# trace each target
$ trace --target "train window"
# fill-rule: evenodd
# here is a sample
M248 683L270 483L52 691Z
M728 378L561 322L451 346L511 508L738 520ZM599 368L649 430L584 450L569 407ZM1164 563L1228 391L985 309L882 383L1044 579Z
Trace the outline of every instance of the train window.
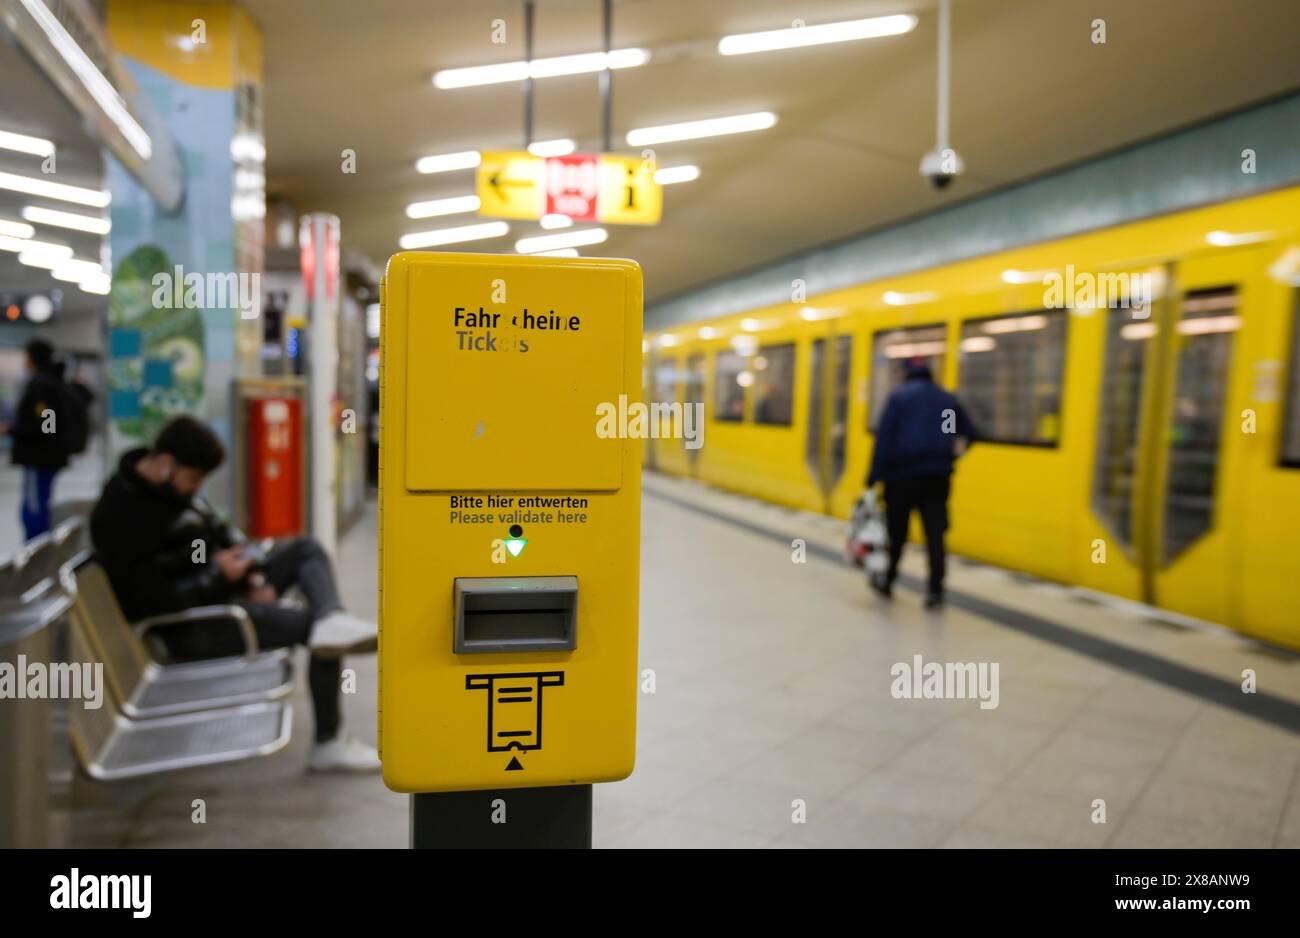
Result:
M903 380L907 360L922 359L926 361L937 382L942 380L947 343L947 328L944 324L892 329L876 333L873 338L870 372L870 393L868 413L868 430L874 433L888 396Z
M760 424L789 426L792 422L795 366L795 346L791 344L761 347L751 361L755 394L754 421Z
M701 412L704 408L705 394L705 356L701 353L696 353L688 356L685 363L685 372L682 377L684 390L683 403L685 407L692 407L699 403ZM693 463L698 457L699 447L692 448L691 442L683 434L683 444Z
M1293 318L1289 370L1289 385L1285 410L1285 421L1283 433L1282 465L1300 469L1300 291L1297 291Z
M746 357L732 350L718 351L715 361L714 386L714 419L721 421L733 421L738 422L744 420L745 398L745 390L753 381L753 374L746 369Z
M676 391L676 385L678 373L676 360L669 358L660 358L655 362L653 375L652 394L652 402L672 402L677 400Z
M1105 352L1101 364L1102 397L1099 414L1094 468L1092 503L1099 516L1107 521L1114 534L1126 545L1133 545L1134 501L1139 445L1139 435L1145 379L1148 340L1156 335L1156 324L1148 319L1134 319L1135 310L1115 307L1108 311Z
M1218 288L1191 292L1183 298L1181 319L1178 324L1179 342L1176 383L1168 433L1168 472L1164 517L1164 557L1167 562L1185 550L1210 529L1213 519L1218 458L1226 398L1232 335L1241 326L1236 288Z
M703 403L705 391L705 358L703 354L697 353L688 356L683 377L684 385L684 403Z
M964 322L959 350L960 368L959 395L968 409L980 440L1021 445L1056 446L1059 440L1066 333L1068 326L1066 310L1046 310Z

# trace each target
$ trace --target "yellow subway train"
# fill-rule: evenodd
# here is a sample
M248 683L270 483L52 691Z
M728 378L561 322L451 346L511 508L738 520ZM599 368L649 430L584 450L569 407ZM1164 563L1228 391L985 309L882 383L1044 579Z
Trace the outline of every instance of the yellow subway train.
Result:
M936 377L962 399L981 437L956 468L948 544L953 552L1005 567L1151 604L1300 649L1300 188L1286 188L806 297L794 282L790 302L645 334L644 396L647 402L704 402L703 446L664 436L646 441L646 467L787 505L846 518L863 485L875 420L906 359L926 358Z

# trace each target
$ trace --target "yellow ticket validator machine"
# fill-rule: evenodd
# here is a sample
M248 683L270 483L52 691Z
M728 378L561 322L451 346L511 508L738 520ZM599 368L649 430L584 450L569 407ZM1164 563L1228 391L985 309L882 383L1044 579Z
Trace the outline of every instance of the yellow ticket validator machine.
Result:
M412 793L477 792L581 786L624 778L632 771L635 749L641 441L618 436L601 414L641 395L642 284L640 266L628 260L407 252L391 257L381 286L380 557L379 739L384 781L393 790Z

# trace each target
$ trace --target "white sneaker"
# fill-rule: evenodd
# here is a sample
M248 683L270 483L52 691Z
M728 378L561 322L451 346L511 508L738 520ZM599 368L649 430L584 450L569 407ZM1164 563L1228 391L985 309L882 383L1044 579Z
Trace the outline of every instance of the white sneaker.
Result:
M358 654L376 652L378 629L376 624L352 615L341 610L337 610L316 621L313 625L308 642L313 653L325 657L336 657L348 654Z
M322 743L315 743L310 752L308 763L308 770L314 772L376 772L380 770L381 763L376 749L354 738L340 734L335 739Z

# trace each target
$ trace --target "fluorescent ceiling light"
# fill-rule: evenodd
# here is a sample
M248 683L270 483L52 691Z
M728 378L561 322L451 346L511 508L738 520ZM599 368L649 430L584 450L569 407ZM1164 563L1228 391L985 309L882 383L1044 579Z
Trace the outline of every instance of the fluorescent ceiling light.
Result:
M530 154L540 157L557 157L572 154L576 149L576 142L571 139L555 139L553 140L541 141L530 144L527 149Z
M4 149L44 157L51 155L54 151L54 145L51 141L12 132L0 131L0 149Z
M574 231L523 238L516 242L515 251L521 254L533 254L557 249L586 246L601 243L607 240L607 231L603 228L591 228Z
M481 162L481 156L478 150L471 150L423 157L417 161L416 168L418 172L427 174L457 170L476 168Z
M407 206L406 211L407 216L414 219L451 215L478 211L480 204L480 198L474 195L438 199L413 203Z
M88 293L101 295L105 295L110 292L111 284L111 279L106 273L98 276L93 276L81 281L78 285L80 289Z
M800 311L800 317L806 321L820 321L838 317L844 315L844 310L839 308L820 308L808 306L803 306Z
M1257 232L1235 233L1219 230L1208 232L1205 239L1209 244L1221 247L1236 246L1264 241L1272 236L1272 232Z
M692 165L680 165L682 166L668 167L657 170L654 174L654 180L659 186L692 181L698 178L700 174L699 167Z
M776 327L781 324L778 318L761 319L753 318L743 318L740 323L740 328L747 332L760 331Z
M90 263L73 259L59 263L51 269L51 276L57 280L79 284L102 275L107 276L106 272L94 264L95 270L79 265Z
M107 273L99 262L72 257L59 261L52 269L52 276L56 279L72 282L81 282L91 277Z
M20 263L26 266L51 270L67 261L71 256L71 248L67 248L67 254L51 250L36 250L28 248L20 252L17 258Z
M776 115L770 112L756 112L745 114L635 129L625 135L628 146L640 146L760 130L772 127L777 121Z
M26 220L40 224L55 226L102 235L107 234L111 229L111 222L107 219L54 210L33 206L27 206L22 209L22 215Z
M700 328L698 331L699 338L705 340L710 340L716 338L718 335L718 330L712 327L706 326Z
M1157 334L1157 328L1156 324L1148 322L1134 322L1123 325L1120 330L1120 334L1122 338L1133 341L1142 340L1153 337Z
M917 16L898 14L857 20L725 36L718 42L718 52L723 55L737 55L896 35L907 33L917 26Z
M1047 327L1048 321L1045 316L1037 315L1030 315L990 320L983 323L979 326L983 332L991 334L1002 334L1018 332L1043 330Z
M142 159L149 160L152 154L152 139L135 119L118 91L96 66L48 8L41 0L19 0L44 32L52 45L78 77L92 97Z
M0 172L0 188L37 196L76 203L99 208L107 206L111 198L108 192L89 189L8 173Z
M561 214L550 213L542 216L539 222L540 226L544 229L551 230L571 227L574 224L573 219L569 216Z
M0 249L13 252L48 255L63 258L71 257L73 248L62 244L9 237L0 235Z
M7 236L13 238L26 239L30 238L34 235L35 231L31 225L19 222L0 219L0 235Z
M895 306L910 305L934 301L939 294L933 292L902 293L895 291L886 291L881 298L888 305Z
M558 249L538 252L534 252L534 256L571 257L577 257L581 255L576 248L562 248Z
M448 244L502 237L509 233L509 225L503 221L485 223L412 233L402 236L399 242L402 249L409 250Z
M1005 283L1017 285L1035 283L1044 283L1050 271L1028 271L1013 269L1006 269L1001 274L1001 278Z
M886 345L884 350L886 358L895 359L908 359L918 357L935 357L945 355L947 348L945 340L936 340L925 342L903 342Z
M649 51L633 48L610 51L607 56L604 52L590 53L472 67L441 70L433 75L433 84L440 89L450 89L542 78L635 67L645 64L650 58Z
M254 133L247 132L235 134L231 139L230 150L231 158L237 162L249 161L259 163L265 162L266 156L265 145L261 137Z
M972 336L962 340L960 344L960 352L977 353L991 351L996 348L996 340L989 336Z
M1198 335L1216 333L1230 332L1238 330L1242 323L1242 318L1237 315L1225 315L1226 316L1192 318L1182 320L1176 328L1179 333L1185 335Z

